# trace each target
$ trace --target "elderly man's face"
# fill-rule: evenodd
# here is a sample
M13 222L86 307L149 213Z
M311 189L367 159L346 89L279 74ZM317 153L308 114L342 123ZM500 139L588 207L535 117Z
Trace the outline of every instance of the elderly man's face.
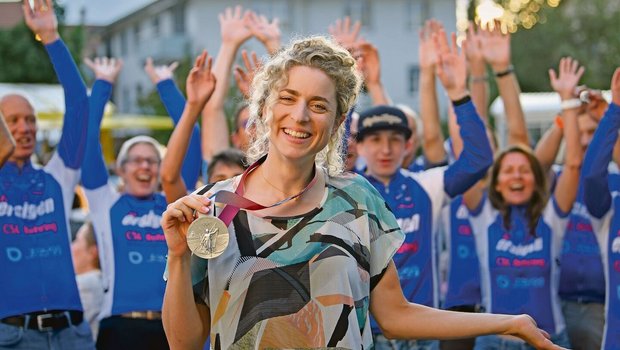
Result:
M0 100L0 110L13 137L16 143L16 147L9 161L18 163L28 160L35 150L37 126L33 107L24 97L17 95L8 95Z

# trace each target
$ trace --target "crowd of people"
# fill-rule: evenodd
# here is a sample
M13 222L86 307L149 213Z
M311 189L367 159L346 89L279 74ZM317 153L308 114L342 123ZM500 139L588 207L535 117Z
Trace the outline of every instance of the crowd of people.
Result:
M150 136L140 135L123 142L114 165L122 185L112 182L101 151L100 135L103 113L123 64L120 58L84 59L95 78L90 93L58 31L52 0L35 0L22 5L27 26L41 39L65 94L65 111L62 136L49 162L38 165L33 157L37 141L37 113L26 98L17 94L0 95L0 274L0 349L234 349L259 348L434 349L620 349L620 216L615 213L620 175L620 67L610 80L612 101L607 102L599 92L578 84L586 68L569 56L560 59L557 69L549 70L550 84L562 102L555 121L536 145L531 146L511 56L510 39L498 22L483 26L470 25L460 49L438 21L428 20L419 33L419 112L392 102L381 78L379 51L359 35L360 23L340 18L328 28L331 37L310 36L281 47L278 22L237 6L220 13L221 45L215 59L205 51L198 54L186 79L186 97L173 81L176 64L157 66L148 58L144 68L175 126L166 148ZM192 223L205 216L222 222L229 245L208 259L192 253L187 237ZM488 120L489 79L496 82L508 122L507 148L499 149ZM86 196L90 212L87 221L72 238L68 219L78 185ZM245 101L240 103L230 130L224 108L233 78ZM242 44L254 36L265 46L269 56L262 60L253 52L240 51L242 66L234 66ZM442 134L437 80L448 98L448 135ZM362 109L357 98L367 92L373 106Z

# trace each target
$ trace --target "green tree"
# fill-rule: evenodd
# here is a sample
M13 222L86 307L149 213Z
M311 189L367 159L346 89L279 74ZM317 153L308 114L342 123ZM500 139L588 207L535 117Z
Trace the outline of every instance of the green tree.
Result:
M513 60L523 91L550 91L548 68L556 68L561 57L571 56L579 60L586 68L586 72L582 81L590 87L602 89L608 89L610 80L614 70L620 63L618 59L620 55L620 38L618 34L620 19L620 2L605 0L591 0L587 1L569 0L563 0L558 8L541 8L539 15L544 23L540 22L529 30L520 29L512 38Z
M56 76L43 45L36 40L32 33L23 22L9 29L0 30L0 81L7 83L57 83ZM82 26L69 28L64 25L64 8L55 2L54 9L58 17L59 25L59 31L63 39L69 48L76 62L81 62L81 53L84 47L84 30Z

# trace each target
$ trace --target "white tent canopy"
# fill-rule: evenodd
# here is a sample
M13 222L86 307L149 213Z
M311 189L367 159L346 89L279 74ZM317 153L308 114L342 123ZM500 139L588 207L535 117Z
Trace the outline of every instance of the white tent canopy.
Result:
M527 125L532 141L536 141L553 122L556 115L561 111L559 94L552 92L538 92L536 93L521 93L520 99ZM500 148L506 147L507 129L506 117L504 109L503 100L498 96L490 106L490 112L495 118L495 124L498 136L498 140ZM603 95L607 101L611 101L611 91L602 91Z

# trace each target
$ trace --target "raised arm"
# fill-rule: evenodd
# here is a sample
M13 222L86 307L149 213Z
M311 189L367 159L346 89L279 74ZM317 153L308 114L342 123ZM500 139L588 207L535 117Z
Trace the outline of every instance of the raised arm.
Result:
M109 100L112 92L112 88L122 68L122 61L114 59L102 58L97 58L93 60L85 59L85 64L94 72L96 80L93 86L89 100L89 115L88 138L81 175L81 179L83 186L87 189L95 189L107 184L108 180L108 171L104 160L100 142L100 130L106 104Z
M555 199L558 206L562 211L566 213L570 211L576 198L579 184L579 179L583 157L583 151L580 144L578 126L577 121L579 106L571 108L564 108L562 114L564 129L564 134L566 141L566 149L563 170L558 179L554 192ZM584 71L584 67L570 57L560 59L559 70L557 76L554 70L550 69L549 74L552 87L559 95L563 102L574 98L574 92Z
M481 118L488 125L488 97L489 92L488 79L486 69L486 64L482 50L482 43L480 31L476 31L473 24L470 21L467 33L466 44L463 46L465 50L469 71L469 84L472 100Z
M347 16L343 19L338 19L332 24L328 25L328 31L334 40L346 49L352 52L354 51L356 46L360 43L359 33L361 29L361 21L355 21L352 25L350 17Z
M483 178L487 170L493 162L493 154L486 133L484 124L478 115L466 88L466 81L467 73L465 57L464 53L459 51L456 45L456 36L452 33L452 44L448 45L445 33L442 28L438 33L434 34L434 39L438 55L437 74L449 97L452 102L460 129L460 134L463 141L463 149L457 161L450 165L444 175L444 190L449 196L454 197L464 192L472 186L479 180Z
M428 20L420 31L419 36L419 64L420 68L419 81L420 117L422 121L422 148L425 160L427 164L437 164L446 160L446 155L443 143L444 139L441 128L438 101L437 97L435 76L438 59L438 51L433 40L433 35L438 33L444 28L437 20Z
M171 203L187 194L187 188L182 178L179 177L179 171L174 169L180 169L186 154L189 143L190 136L195 125L199 114L207 100L209 99L216 85L215 78L211 71L212 59L205 50L202 54L197 57L194 66L187 77L186 88L188 98L180 120L176 126L168 142L167 151L162 163L162 170L161 181L163 189L165 193L167 202Z
M382 83L381 78L380 60L378 50L371 42L362 41L357 43L354 52L358 65L358 68L364 79L364 83L367 91L371 98L373 105L384 105L391 104L391 101Z
M6 161L12 154L15 148L15 142L11 134L1 113L0 114L0 169Z
M611 83L612 97L612 101L594 134L594 136L586 152L583 168L583 181L585 197L585 203L589 212L595 217L600 218L611 208L611 196L608 184L608 165L612 158L613 149L617 139L620 128L620 68L616 68Z
M253 36L257 38L265 47L270 55L272 55L280 49L281 43L281 34L279 26L279 18L273 18L271 22L263 15L259 15L249 11L248 19L247 23Z
M151 80L156 86L160 99L176 126L179 122L185 105L185 99L173 80L173 74L178 64L175 62L169 65L154 66L151 58L148 57L144 69ZM201 164L202 160L200 142L200 129L196 123L192 129L189 139L189 145L185 154L182 167L171 169L162 168L162 178L165 177L172 182L171 178L176 179L181 176L185 184L189 185L190 190L194 188L200 174Z
M520 87L511 62L510 35L502 33L500 21L495 21L494 26L481 31L481 38L482 50L485 60L491 67L494 73L500 96L503 102L506 116L508 135L508 145L520 144L529 145L529 139L523 111L520 100Z
M246 100L250 98L250 90L253 79L256 72L261 67L261 63L256 53L252 51L250 55L246 50L242 50L241 54L243 62L245 67L235 66L234 72L234 76L237 86L237 87Z
M202 112L202 136L203 160L210 161L213 155L229 147L229 132L227 120L224 110L224 106L228 91L231 71L236 54L240 46L253 35L249 25L250 12L242 13L242 6L237 6L233 9L228 7L219 17L222 43L214 64L213 72L218 82L212 95Z
M23 6L25 20L28 27L39 36L47 51L56 73L58 79L63 87L65 98L65 113L61 138L58 145L58 153L68 168L77 169L81 166L85 150L88 119L88 97L86 87L71 55L58 33L56 16L54 12L52 0L34 0L34 8L31 8L28 1L24 1Z
M493 334L512 335L522 339L538 349L547 349L558 350L563 349L550 342L548 333L536 327L535 321L527 315L507 315L484 313L470 313L456 312L436 309L408 302L405 298L401 289L397 271L392 261L383 276L371 293L370 300L370 311L379 325L383 333L387 338L408 339L451 339L473 337L481 335Z

